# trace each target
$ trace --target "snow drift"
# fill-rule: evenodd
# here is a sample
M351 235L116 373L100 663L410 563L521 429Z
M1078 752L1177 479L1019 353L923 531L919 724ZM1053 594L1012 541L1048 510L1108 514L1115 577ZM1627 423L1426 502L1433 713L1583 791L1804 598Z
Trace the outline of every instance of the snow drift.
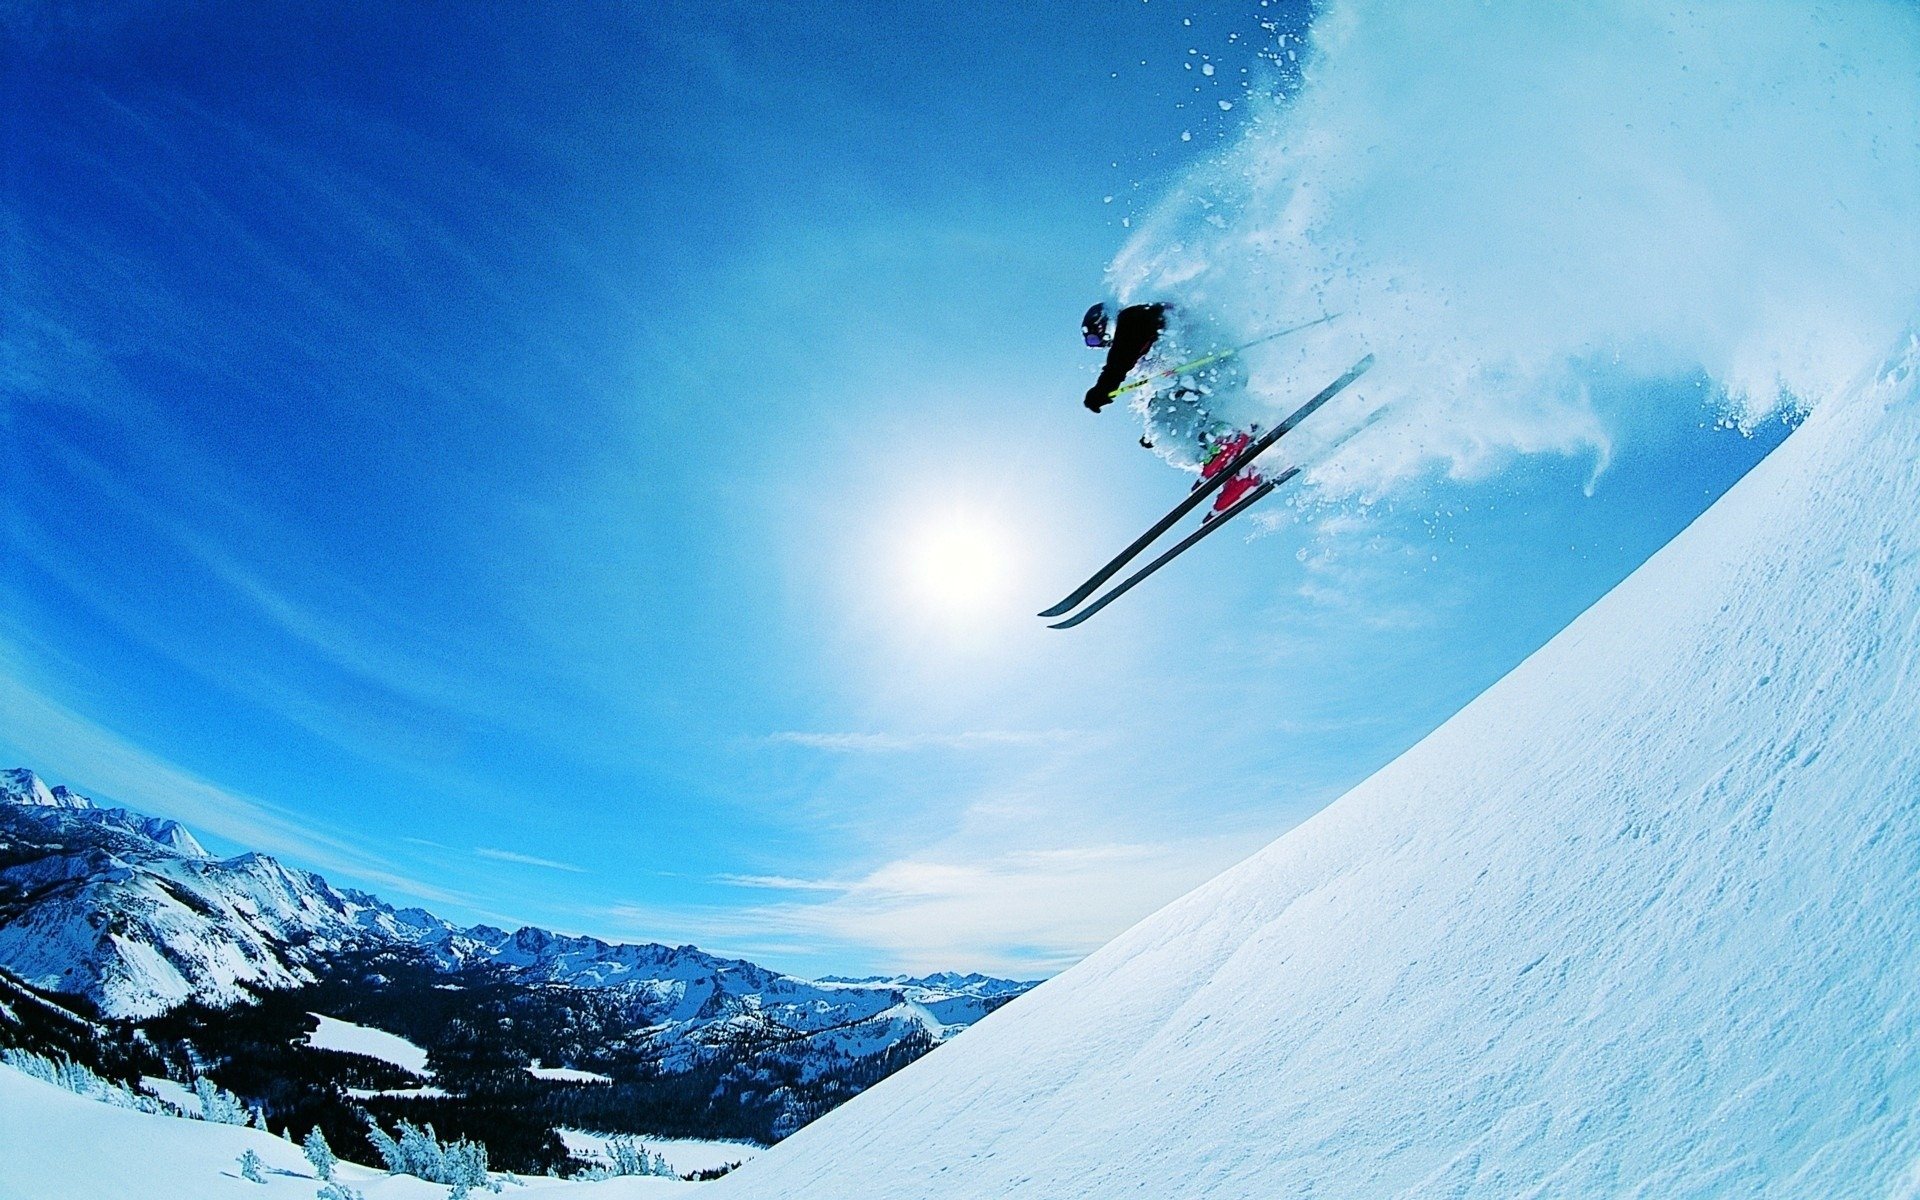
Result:
M1565 5L1435 0L1334 0L1315 22L1302 91L1256 114L1226 153L1194 171L1143 221L1112 269L1114 286L1131 299L1170 297L1207 314L1238 340L1324 312L1341 312L1340 335L1379 353L1372 393L1405 401L1323 477L1375 487L1440 463L1465 478L1491 471L1515 451L1593 455L1603 466L1614 442L1656 420L1693 422L1695 405L1661 415L1627 405L1644 390L1592 385L1649 378L1712 379L1735 414L1752 421L1790 397L1815 404L1882 353L1916 310L1920 287L1920 7L1888 0L1811 5L1765 0L1679 5L1633 0ZM1355 347L1312 362L1300 340L1278 342L1255 353L1251 420L1338 373Z
M1084 962L792 1138L714 1189L723 1196L1125 1196L1920 1195L1920 626L1920 338L1826 406L1683 534L1530 659L1404 756L1265 851L1150 918Z

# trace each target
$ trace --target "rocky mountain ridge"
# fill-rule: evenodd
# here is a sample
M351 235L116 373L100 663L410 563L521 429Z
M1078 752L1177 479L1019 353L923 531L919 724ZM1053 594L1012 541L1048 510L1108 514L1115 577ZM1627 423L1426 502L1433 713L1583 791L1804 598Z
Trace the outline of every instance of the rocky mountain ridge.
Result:
M478 965L500 967L517 981L614 990L653 1026L673 1026L699 1044L743 1025L778 1028L783 1036L822 1036L864 1023L919 1025L938 1042L1033 985L977 975L806 980L686 945L621 944L534 928L458 927L421 908L396 908L367 892L331 886L324 878L255 852L217 860L179 823L99 805L64 787L50 787L29 769L0 771L0 966L41 988L83 996L106 1017L152 1017L190 1000L215 1006L243 1001L255 990L312 983L318 960L349 950L411 949L450 973Z

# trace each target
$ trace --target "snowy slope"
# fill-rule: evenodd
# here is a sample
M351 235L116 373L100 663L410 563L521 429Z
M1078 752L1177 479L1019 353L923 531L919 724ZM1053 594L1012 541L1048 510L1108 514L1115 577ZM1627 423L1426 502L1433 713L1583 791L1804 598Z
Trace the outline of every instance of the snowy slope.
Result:
M76 1197L139 1197L143 1200L276 1200L311 1200L320 1186L297 1145L256 1130L130 1111L75 1095L0 1065L0 1195L9 1200L72 1200ZM701 1185L660 1178L634 1178L572 1183L534 1177L526 1181L526 1192L568 1200L611 1200L692 1195ZM350 1164L341 1164L337 1176L371 1200L444 1200L449 1188ZM254 1184L238 1176L237 1159L249 1147L265 1162L267 1184Z
M1831 402L1695 524L1544 648L1420 744L1294 832L716 1185L719 1196L1655 1196L1920 1194L1920 625L1920 341L1847 396Z

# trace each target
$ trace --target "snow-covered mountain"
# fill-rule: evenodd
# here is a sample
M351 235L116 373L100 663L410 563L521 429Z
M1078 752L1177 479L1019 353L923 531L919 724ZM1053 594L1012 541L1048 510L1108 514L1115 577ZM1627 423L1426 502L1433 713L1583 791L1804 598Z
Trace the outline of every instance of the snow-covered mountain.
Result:
M818 1038L821 1046L884 1048L917 1028L937 1043L1031 985L977 976L816 983L685 946L618 944L531 928L457 927L420 908L398 909L365 892L331 887L324 878L256 853L215 860L177 823L101 806L63 787L49 787L28 769L0 772L0 965L38 987L86 996L108 1017L150 1017L191 998L217 1005L243 1000L249 987L287 987L313 981L317 963L348 950L407 947L450 972L478 965L499 967L520 982L610 990L663 1047L668 1065L717 1043Z
M1913 1195L1920 1175L1920 529L1920 338L1810 420L1698 521L1535 655L1418 745L1301 827L977 1026L962 1042L887 1079L717 1185L723 1196L1554 1196Z
M1007 1002L1036 986L1035 982L1012 981L973 973L940 972L923 976L824 977L818 982L850 989L880 988L899 992L900 1004L892 1015L903 1022L920 1026L938 1041L974 1023Z
M401 909L255 852L216 860L177 824L103 806L15 769L0 776L0 976L24 998L0 1014L0 1043L131 1069L112 1048L131 1037L143 1072L190 1072L213 1060L282 1119L321 1120L347 1139L365 1136L352 1106L373 1097L390 1107L410 1097L433 1096L438 1120L470 1119L526 1170L546 1170L565 1156L551 1128L568 1123L694 1135L776 1140L966 1028L1030 985L979 977L813 982L683 945L621 944L530 928L458 927L420 908ZM275 1050L310 1041L315 1021L351 1022L375 1036L398 1035L442 1058L433 1069L398 1071L360 1056ZM111 1025L90 1033L45 1019L13 1020L32 996L4 973L49 992L84 997ZM491 1098L501 1086L528 1092L505 1110Z
M375 931L398 933L386 912L335 891L320 878L254 853L216 861L179 825L99 806L64 788L49 788L29 771L14 769L0 780L0 964L38 986L84 995L110 1016L149 1016L191 997L222 1004L243 998L243 984L285 986L308 979L301 965L306 957L354 942Z
M146 817L121 808L103 808L63 786L49 787L30 770L22 768L0 769L0 802L49 809L62 809L88 820L119 828L154 841L187 857L208 858L208 853L185 827L172 820Z
M1018 995L1036 985L1032 982L1011 981L974 973L938 972L923 976L904 975L851 977L830 975L822 977L818 982L862 986L886 986L972 996L989 999Z

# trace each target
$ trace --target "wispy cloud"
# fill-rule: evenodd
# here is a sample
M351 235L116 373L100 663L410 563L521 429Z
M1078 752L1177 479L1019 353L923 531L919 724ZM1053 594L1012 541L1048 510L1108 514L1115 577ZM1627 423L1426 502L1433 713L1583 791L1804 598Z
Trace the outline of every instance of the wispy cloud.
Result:
M123 372L117 357L131 345L221 387L250 388L264 397L287 392L286 363L301 363L294 382L313 387L312 366L333 370L343 359L376 366L386 384L467 411L478 401L476 385L452 364L424 360L327 267L341 246L378 246L383 255L418 256L456 273L477 294L499 296L502 280L434 218L434 208L253 126L180 97L131 103L100 90L69 130L56 125L38 133L50 155L72 155L127 207L165 213L181 232L181 245L219 245L225 270L269 281L236 310L221 293L166 284L170 274L56 210L29 224L0 213L0 241L23 278L4 303L6 323L30 332L32 342L0 364L0 375L34 403L77 402L139 453L115 457L99 449L100 437L64 436L35 425L35 452L56 456L104 501L156 531L206 577L168 577L168 587L207 596L212 581L304 654L255 655L249 672L222 672L221 684L350 749L449 759L472 721L511 722L519 707L499 703L492 687L501 674L527 665L508 639L460 637L440 622L411 619L409 603L354 584L348 571L327 571L303 524L276 517L257 478L206 450L208 432L183 415L176 397L150 395L149 370ZM239 162L248 178L272 179L297 206L300 236L288 235L285 221L199 185L197 171L150 171L86 148L99 134L124 147L144 143L170 163ZM204 674L206 658L180 630L146 618L150 607L135 601L109 616L143 641ZM111 603L92 563L55 537L41 559L75 558L78 567L65 570L80 601L96 609ZM328 688L367 692L366 702L343 704ZM431 169L461 173L460 159L442 154ZM477 190L485 180L456 175Z
M136 745L46 695L20 677L17 654L11 645L0 639L0 712L6 715L5 739L34 760L16 764L59 774L84 793L95 793L148 813L178 819L194 829L255 849L286 855L307 866L390 888L415 899L471 907L475 898L429 884L406 875L384 857L346 839L321 832L293 814L267 802L212 783Z
M965 751L997 747L1049 746L1063 744L1083 735L1070 730L1017 731L1007 730L982 730L942 734L921 734L783 731L770 735L770 741L838 753L867 754L900 753L932 749Z
M668 911L620 905L595 916L657 939L669 928L709 949L742 955L772 947L844 954L849 950L884 971L981 970L1016 977L1047 975L1066 968L1150 912L1259 847L1260 837L1216 836L1166 844L1099 843L1010 850L983 857L930 853L898 858L848 879L756 875L718 876L718 882L794 895L755 906Z
M474 854L479 857L493 860L581 874L589 873L585 868L572 864L538 857L513 851L482 847L474 849Z
M272 627L320 659L372 687L430 711L492 715L478 689L452 662L463 657L473 666L473 648L433 651L430 631L395 617L359 590L334 577L309 591L351 615L341 616L296 598L202 534L175 518L148 493L131 486L79 447L51 439L45 449L101 496L173 543L212 578L243 600ZM259 512L224 498L220 510L227 527L245 529L251 544L273 546L297 542L295 535ZM191 447L170 447L168 452L180 458L185 474L199 480L215 473ZM76 585L76 593L89 603L95 603L92 589Z
M819 880L810 880L784 876L762 875L721 874L714 877L716 882L742 888L788 891L811 891L842 892L848 889L848 884Z

